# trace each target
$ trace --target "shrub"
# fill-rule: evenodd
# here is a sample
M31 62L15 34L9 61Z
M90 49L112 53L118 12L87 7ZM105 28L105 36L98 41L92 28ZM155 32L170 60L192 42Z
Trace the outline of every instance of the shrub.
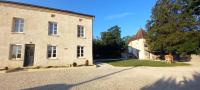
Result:
M89 66L89 61L87 59L85 62L86 67L87 66Z
M6 67L5 66L5 70L8 70L10 68Z
M77 65L77 63L75 61L73 64L73 67L76 67Z
M47 66L47 68L53 68L53 66Z
M32 69L40 69L42 67L38 66L36 67Z

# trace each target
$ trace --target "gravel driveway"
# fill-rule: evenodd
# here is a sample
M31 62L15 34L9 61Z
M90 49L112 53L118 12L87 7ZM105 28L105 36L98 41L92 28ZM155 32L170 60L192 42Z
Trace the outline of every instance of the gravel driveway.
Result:
M113 67L109 65L105 64L98 64L99 67L86 67L70 68L58 70L39 71L33 72L17 72L4 74L0 74L0 89L3 90L16 90L20 89L27 90L200 90L200 63L193 63L193 65L192 66L182 67L166 67L160 68L162 67L128 67L124 68L120 67Z

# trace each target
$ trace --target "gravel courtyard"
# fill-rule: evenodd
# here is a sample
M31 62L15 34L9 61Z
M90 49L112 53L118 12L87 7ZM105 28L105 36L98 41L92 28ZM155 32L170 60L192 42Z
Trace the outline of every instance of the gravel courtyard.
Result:
M26 72L16 72L3 74L0 74L0 90L20 90L18 89L27 90L200 90L200 64L199 62L197 63L192 63L192 66L176 67L135 67L115 67L105 64L98 64L99 67L85 67L71 68L55 70L42 71Z

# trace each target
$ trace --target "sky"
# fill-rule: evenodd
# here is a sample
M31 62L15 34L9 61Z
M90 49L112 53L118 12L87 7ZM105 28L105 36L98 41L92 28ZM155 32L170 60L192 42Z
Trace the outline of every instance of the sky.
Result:
M121 31L122 37L127 36L131 36L137 33L137 32L140 28L144 28L145 30L145 25L147 21L148 20L149 20L151 15L151 11L156 2L156 0L8 0L11 1L20 2L37 5L43 6L60 9L73 11L87 14L96 16L95 17L94 22L94 28L93 26L94 31L93 36L96 37L100 37L100 33L107 30L108 29L113 26L118 25L120 28L121 26Z

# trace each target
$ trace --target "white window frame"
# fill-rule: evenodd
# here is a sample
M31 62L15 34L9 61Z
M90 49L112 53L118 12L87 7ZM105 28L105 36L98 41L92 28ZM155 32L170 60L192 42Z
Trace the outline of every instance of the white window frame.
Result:
M13 18L13 28L12 32L17 33L23 33L24 31L24 19L22 18Z
M22 44L12 44L10 45L10 58L11 60L21 60L22 59L22 48L23 48ZM13 51L14 51L14 46L17 46L16 53L15 54L13 54ZM20 54L20 57L17 56ZM19 49L21 49L19 53ZM12 56L14 55L15 57ZM21 47L19 48L19 47Z
M47 58L50 59L57 59L57 46L55 45L48 45L47 48ZM50 53L51 52L49 57L49 49L51 50ZM56 56L54 58L54 53ZM55 49L55 53L54 51Z
M77 25L77 37L80 38L85 38L85 27L82 25Z
M85 50L84 52L85 47L83 46L79 46L81 45L77 46L77 58L84 58Z
M51 20L48 24L48 34L51 35L58 35L58 26L57 22L51 22ZM51 26L52 24L52 28Z

